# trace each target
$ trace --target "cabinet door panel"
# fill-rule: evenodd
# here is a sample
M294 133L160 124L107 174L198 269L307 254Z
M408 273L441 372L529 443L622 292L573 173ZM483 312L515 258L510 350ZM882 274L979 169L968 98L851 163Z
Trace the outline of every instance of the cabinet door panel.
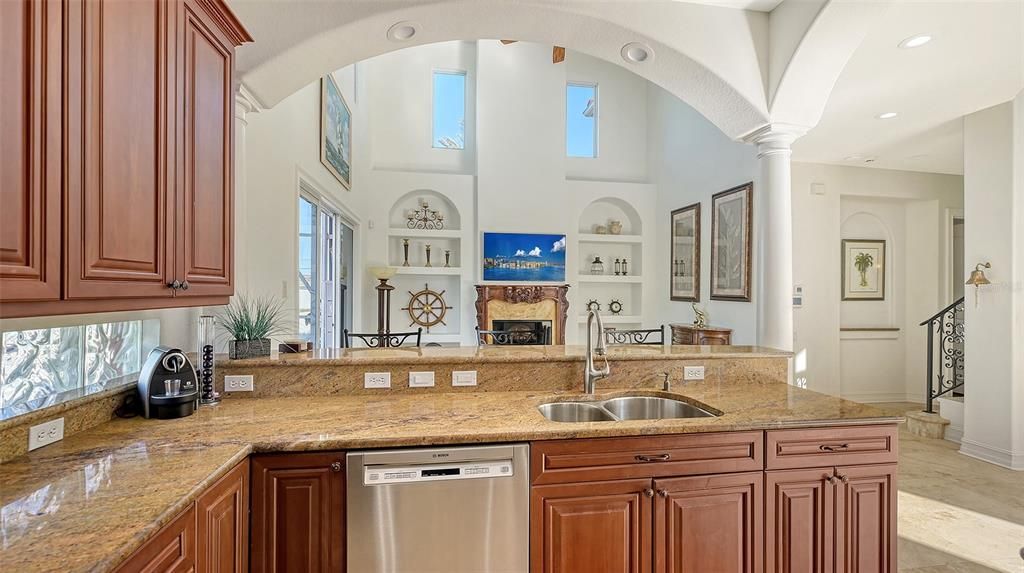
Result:
M535 573L607 572L640 573L649 570L651 558L650 530L652 501L644 492L652 486L649 479L583 483L533 487L531 493L531 570Z
M765 551L765 571L769 573L791 573L834 572L835 552L836 496L835 487L826 480L833 474L833 467L802 470L766 472Z
M763 547L763 472L656 480L655 525L654 541L655 571L662 573L700 573L710 571L721 573L753 573L762 571Z
M199 543L197 572L202 573L243 573L248 571L249 489L249 462L246 458L197 498L197 532Z
M178 296L232 295L233 228L232 147L233 124L232 73L233 49L230 43L209 21L209 17L190 2L184 3L182 52L183 74L181 81L184 99L182 200L180 205L183 245L178 275L189 282L188 290L179 292Z
M67 298L170 297L174 292L166 286L171 275L173 230L168 152L168 99L173 96L168 68L173 3L156 0L139 0L131 2L71 2L68 9L68 44L82 49L69 51L68 74L68 212L65 242L67 273Z
M317 453L313 454L287 454L252 457L251 571L259 573L304 571L310 573L343 571L345 560L344 456L337 453Z
M196 513L194 505L190 505L188 509L157 533L115 570L116 573L192 573L196 571Z
M836 475L844 478L841 529L843 541L839 547L839 562L845 563L845 571L849 573L887 573L896 571L896 468L895 464L874 466L846 467L836 467Z
M0 99L0 194L0 289L1 302L56 300L60 298L61 176L61 46L62 14L59 3L43 0L0 1Z

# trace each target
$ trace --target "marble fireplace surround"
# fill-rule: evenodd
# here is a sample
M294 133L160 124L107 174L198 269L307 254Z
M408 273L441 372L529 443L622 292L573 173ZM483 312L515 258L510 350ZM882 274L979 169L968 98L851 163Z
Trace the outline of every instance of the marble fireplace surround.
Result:
M477 298L476 303L477 325L480 330L493 330L493 321L498 320L547 320L552 324L551 344L564 345L568 308L567 292L570 285L476 285Z

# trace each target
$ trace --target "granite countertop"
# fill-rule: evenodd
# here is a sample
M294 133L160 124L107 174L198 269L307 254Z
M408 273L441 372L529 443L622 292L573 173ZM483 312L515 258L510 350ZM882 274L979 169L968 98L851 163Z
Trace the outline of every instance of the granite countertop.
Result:
M401 347L381 349L373 348L330 348L292 354L275 354L270 357L232 360L219 354L217 364L224 366L292 366L305 364L328 365L369 364L421 364L471 361L475 363L556 362L581 362L585 360L586 347L581 345L510 346L496 345L486 345L477 347ZM721 345L701 346L679 345L622 345L609 347L607 357L612 361L645 360L671 360L721 358L789 357L793 353L760 346L731 346Z
M179 420L117 419L0 465L0 570L25 572L46 571L109 571L196 498L203 489L252 452L323 450L700 432L894 422L900 421L875 408L779 383L703 381L680 386L674 395L724 413L720 417L677 420L567 423L549 422L535 408L545 401L583 399L573 393L510 392L442 393L408 395L231 399ZM598 398L623 392L599 388ZM640 391L654 396L662 392Z

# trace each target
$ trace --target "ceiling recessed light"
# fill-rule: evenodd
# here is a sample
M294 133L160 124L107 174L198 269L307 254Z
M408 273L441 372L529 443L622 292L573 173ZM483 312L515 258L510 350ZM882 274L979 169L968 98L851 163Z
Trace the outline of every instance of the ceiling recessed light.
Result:
M620 53L623 59L631 63L642 63L653 58L653 51L650 47L638 42L632 42L623 46Z
M929 35L920 34L922 35L916 35L905 39L897 45L901 48L914 48L922 46L928 43L933 38Z
M404 21L393 24L387 31L387 38L393 41L406 41L412 38L419 30L419 25L413 22Z
M877 118L883 120L896 118L899 114L896 112L885 112L878 115Z

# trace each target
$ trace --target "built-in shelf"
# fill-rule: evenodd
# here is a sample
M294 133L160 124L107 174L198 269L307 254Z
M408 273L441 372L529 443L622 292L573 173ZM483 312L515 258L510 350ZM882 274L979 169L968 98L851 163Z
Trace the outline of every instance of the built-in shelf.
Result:
M612 315L602 311L601 317L604 324L642 324L642 318L637 315ZM581 315L577 317L577 322L582 323L586 323L587 319L587 315Z
M642 275L628 275L624 276L606 275L592 275L582 274L578 276L577 281L581 283L618 283L627 284L642 283L643 279Z
M458 239L462 237L462 230L432 230L414 229L392 228L388 230L388 235L392 237L417 238L427 238L434 237L439 238Z
M578 236L578 241L584 243L609 243L632 244L641 244L643 239L641 235L623 235L601 234L580 233Z
M396 274L403 275L460 275L462 271L461 267L452 267L434 266L430 267L414 266L408 267L397 267Z

